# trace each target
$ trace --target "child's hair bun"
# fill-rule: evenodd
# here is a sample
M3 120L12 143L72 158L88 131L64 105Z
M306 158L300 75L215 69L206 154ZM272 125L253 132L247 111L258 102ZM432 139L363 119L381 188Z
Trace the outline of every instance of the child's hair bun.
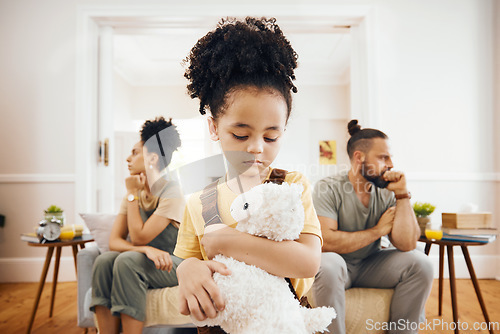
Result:
M351 120L348 124L347 129L348 127L348 131L352 138L352 136L353 136L360 131L361 131L361 127L358 123L358 120Z

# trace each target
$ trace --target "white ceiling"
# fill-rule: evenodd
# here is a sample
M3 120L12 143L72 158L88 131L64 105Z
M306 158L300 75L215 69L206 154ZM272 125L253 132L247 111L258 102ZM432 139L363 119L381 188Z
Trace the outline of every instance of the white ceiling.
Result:
M198 39L206 33L206 28L173 28L160 32L148 33L114 34L114 69L130 84L134 86L187 85L187 80L183 77L184 69L182 62ZM308 31L295 28L292 32L288 33L284 30L293 47L299 56L299 65L296 71L296 85L319 85L348 84L350 76L350 36L348 28L338 29L327 31L310 30Z

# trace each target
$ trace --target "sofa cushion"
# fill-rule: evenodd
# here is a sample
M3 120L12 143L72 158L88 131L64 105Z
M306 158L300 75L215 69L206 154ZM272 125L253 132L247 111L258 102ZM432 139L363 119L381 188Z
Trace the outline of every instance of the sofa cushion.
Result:
M372 334L382 334L387 332L384 329L376 330L374 324L379 323L388 322L391 302L394 291L393 289L363 288L352 288L347 290L345 295L346 301L345 309L346 333L351 334L366 333L369 328L374 327L369 333ZM306 294L310 303L313 307L317 307L312 289Z
M93 213L80 213L80 215L84 221L95 241L101 253L105 252L109 250L109 238L112 226L116 218L117 214Z
M367 332L367 329L372 329L368 332L375 334L387 333L382 329L377 329L372 325L388 322L391 302L394 289L357 288L352 288L347 290L346 291L346 333L363 333Z

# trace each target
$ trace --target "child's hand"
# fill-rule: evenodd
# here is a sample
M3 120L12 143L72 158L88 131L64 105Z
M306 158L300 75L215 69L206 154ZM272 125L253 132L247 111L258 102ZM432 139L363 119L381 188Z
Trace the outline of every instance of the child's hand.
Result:
M199 321L204 321L207 317L214 318L217 314L217 310L222 311L225 305L219 290L212 277L213 273L217 272L223 275L230 275L231 273L224 264L214 261L204 261L194 258L190 258L183 261L177 268L176 273L178 278L179 286L180 301L179 310L182 315L191 315Z
M201 244L203 247L209 259L211 259L219 254L223 254L222 249L225 241L230 240L231 237L235 237L238 232L233 228L231 228L224 224L214 224L208 226L205 228L204 235L201 240Z

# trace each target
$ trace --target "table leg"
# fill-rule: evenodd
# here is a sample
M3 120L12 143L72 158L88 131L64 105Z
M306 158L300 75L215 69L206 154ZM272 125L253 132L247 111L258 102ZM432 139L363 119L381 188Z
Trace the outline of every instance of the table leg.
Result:
M439 294L439 298L438 315L441 316L442 315L442 311L443 281L443 277L444 257L444 245L439 245Z
M54 270L53 281L52 288L52 292L50 308L49 317L52 317L53 312L53 308L55 299L56 289L58 277L59 264L60 264L61 251L62 247L58 246L57 248L56 246L56 260Z
M461 246L464 256L474 288L480 305L485 319L486 323L490 324L489 316L488 315L485 304L483 299L477 279L470 256L468 250L467 246ZM493 331L490 327L489 332L493 334Z
M54 249L54 247L48 247L45 261L44 266L40 280L40 281L33 309L29 323L27 331L28 334L32 332L31 331L34 320L38 306L45 282L48 270L51 260Z
M77 256L78 250L77 245L72 245L73 254L75 270L75 274L77 275Z
M429 254L431 247L432 243L430 242L426 242L425 248L424 251L426 255L430 255Z
M449 272L449 276L451 297L452 305L453 316L453 320L456 326L455 327L455 333L457 334L459 333L458 322L457 298L456 292L456 288L455 273L454 265L453 246L448 244L447 249L448 256Z

